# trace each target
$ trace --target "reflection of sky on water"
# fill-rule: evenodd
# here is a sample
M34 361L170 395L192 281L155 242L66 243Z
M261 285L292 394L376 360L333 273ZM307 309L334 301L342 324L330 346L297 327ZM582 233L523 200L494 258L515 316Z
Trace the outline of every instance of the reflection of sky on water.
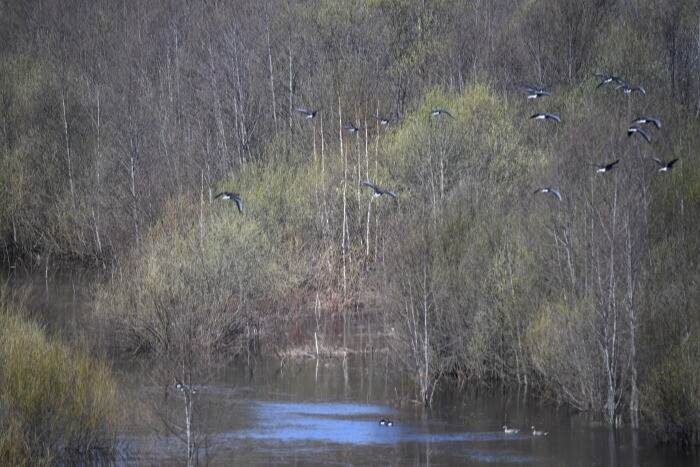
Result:
M272 440L283 442L311 441L359 445L409 443L425 443L429 444L459 442L520 441L532 438L528 434L506 435L502 432L433 432L426 426L406 426L396 419L393 427L380 426L379 418L390 418L394 411L383 406L343 403L301 403L255 402L249 408L258 420L258 424L255 428L231 433L230 438Z

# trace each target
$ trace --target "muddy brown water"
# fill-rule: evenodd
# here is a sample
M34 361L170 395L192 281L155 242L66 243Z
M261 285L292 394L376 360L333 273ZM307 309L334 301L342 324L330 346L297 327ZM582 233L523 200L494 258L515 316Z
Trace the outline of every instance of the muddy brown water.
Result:
M318 464L355 465L598 465L609 466L646 465L700 466L699 451L658 445L651 434L624 428L613 431L590 416L573 414L564 409L543 405L518 392L440 393L430 411L400 400L410 391L398 378L384 356L367 357L355 354L343 365L335 361L298 360L281 365L278 358L257 358L252 370L241 364L211 369L196 387L194 424L199 445L198 460L207 465L295 465ZM186 465L186 446L178 435L185 421L182 394L156 377L158 361L147 365L129 360L114 361L114 369L127 405L131 400L135 406L124 408L129 414L119 438L117 465ZM69 342L79 336L89 341L92 337L93 281L83 273L63 272L40 276L11 270L0 277L9 287L27 291L34 315L46 325L47 331ZM527 428L533 425L549 432L546 436L533 436ZM522 429L518 434L505 434L501 427L505 424ZM379 419L393 420L394 426L380 426Z

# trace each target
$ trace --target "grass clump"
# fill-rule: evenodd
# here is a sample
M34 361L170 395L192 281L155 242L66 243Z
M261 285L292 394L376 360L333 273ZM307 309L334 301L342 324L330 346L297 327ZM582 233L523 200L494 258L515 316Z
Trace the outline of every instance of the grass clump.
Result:
M86 350L72 350L60 343L49 340L39 326L15 312L7 299L7 293L0 288L0 463L4 465L47 465L59 462L70 462L91 455L108 453L113 445L119 417L119 410L115 382L107 365L92 358Z

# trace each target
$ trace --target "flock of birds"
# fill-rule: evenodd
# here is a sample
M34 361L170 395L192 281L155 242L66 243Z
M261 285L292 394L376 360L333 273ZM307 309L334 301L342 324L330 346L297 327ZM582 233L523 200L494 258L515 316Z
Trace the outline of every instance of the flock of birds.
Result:
M533 436L547 436L549 433L549 431L539 430L536 429L535 426L531 426L530 431ZM518 428L509 427L505 425L502 427L505 434L518 434L521 430ZM390 427L394 426L394 422L388 419L383 418L379 420L379 425L382 426Z
M640 116L633 120L627 130L628 137L637 134L641 136L647 143L651 143L651 136L645 128L651 125L658 129L662 128L660 119L654 116ZM646 90L640 86L630 86L621 77L598 72L594 75L602 79L596 88L615 84L615 89L630 95L636 92L642 95L646 95ZM238 193L224 191L216 195L214 199L221 199L235 202L239 212L243 214L243 201ZM544 88L526 84L527 98L535 100L550 96L552 94ZM398 195L394 191L383 189L371 181L364 181L363 185L374 191L374 197L380 197L384 195L397 199ZM562 120L559 115L549 112L541 112L531 115L531 119L544 121L549 120L561 124ZM669 172L679 159L677 158L667 162L658 157L652 157L653 161L659 166L658 172ZM612 162L594 163L597 173L605 173L613 170L621 160L618 159ZM560 190L554 187L544 186L534 190L534 194L540 193L551 194L559 201L563 200ZM307 119L313 119L319 111L304 108L292 109ZM446 116L454 119L454 115L448 109L437 108L430 111L432 117ZM377 115L371 116L382 126L388 125L391 119ZM356 133L363 129L351 123L342 127L350 133ZM504 434L519 434L520 429L503 425ZM530 429L533 436L546 436L549 431L537 430L533 425ZM394 425L393 421L382 418L379 422L380 426L390 427ZM176 388L185 391L186 387L177 381Z
M641 136L647 143L651 143L651 136L644 126L652 125L658 129L662 128L660 119L654 116L639 116L633 120L627 130L628 137L637 134ZM615 84L615 89L621 91L628 95L636 92L646 96L646 90L641 86L631 86L621 77L598 72L594 75L601 79L596 88L597 89L603 86ZM528 93L527 99L539 99L543 97L552 96L550 92L543 88L526 84L524 87ZM677 158L667 162L658 157L652 157L653 161L659 166L658 172L668 172L679 159ZM536 120L545 120L549 119L557 123L561 123L561 116L548 112L534 113L530 118ZM620 160L618 159L609 163L593 163L597 173L605 173L613 170ZM551 194L556 197L559 202L563 200L561 192L557 188L549 186L544 186L534 191L535 194L540 193Z
M236 203L239 213L244 213L243 202L238 193L224 191L217 194L214 199L220 198L224 200L232 201ZM372 182L364 180L363 185L371 188L374 192L374 197L381 197L385 194L397 200L398 196L394 191L388 190L384 190ZM294 111L301 114L305 119L313 119L317 114L319 110L311 110L304 108L293 108ZM357 133L364 128L360 128L351 123L342 127L350 133ZM389 124L391 120L387 117L377 116L372 116L380 125L385 126ZM439 115L443 113L448 115L454 118L452 114L448 111L443 109L431 110L431 114L435 116ZM388 421L388 426L394 425L392 421Z
M545 436L549 434L549 432L547 431L542 430L538 430L533 426L532 425L530 429L533 436ZM505 434L517 434L521 431L520 430L519 428L512 428L505 425L501 428L503 428Z
M628 138L636 134L642 137L647 143L651 143L651 135L647 129L651 126L661 129L661 122L658 117L645 115L635 118L627 130ZM616 89L628 95L635 93L646 95L646 90L641 86L631 86L621 77L598 72L594 75L602 80L595 88L599 88L603 86L614 85ZM542 87L525 84L524 86L527 92L527 98L535 100L551 96L551 92ZM215 198L231 201L236 203L239 213L243 213L243 201L238 193L224 191L217 194ZM395 199L399 196L394 191L382 189L371 181L364 181L363 185L373 190L375 197L388 196ZM530 119L543 121L550 120L558 124L563 121L559 115L549 112L541 112L531 115ZM653 161L659 166L658 172L669 172L679 159L677 158L667 162L658 157L652 157ZM563 200L561 191L557 188L549 186L543 186L534 191L534 194L540 193L551 194L559 201ZM594 163L597 173L605 173L613 170L620 160L618 159L613 162L607 163ZM294 108L293 111L300 114L307 119L313 119L317 114L319 110L311 110L304 108ZM445 116L455 118L449 110L440 108L430 110L431 117ZM378 115L371 115L380 125L385 126L390 123L391 119ZM364 128L360 128L351 123L342 127L350 133L357 133Z

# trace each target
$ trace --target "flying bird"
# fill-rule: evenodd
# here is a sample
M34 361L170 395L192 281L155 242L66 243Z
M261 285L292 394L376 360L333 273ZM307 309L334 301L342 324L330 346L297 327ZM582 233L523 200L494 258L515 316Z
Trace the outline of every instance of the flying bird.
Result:
M559 190L555 188L549 187L543 187L534 191L534 194L541 192L544 193L550 193L554 195L560 201L562 201L562 196Z
M240 194L227 192L222 192L218 194L217 194L214 199L216 199L220 197L225 200L230 200L235 202L237 206L240 213L244 212L243 211L243 203L239 195Z
M445 114L453 118L454 118L454 116L449 110L443 109L435 109L431 110L431 115L435 117L436 117L442 114Z
M520 430L517 428L508 428L508 427L504 425L503 427L505 435L506 434L515 434L519 433Z
M547 96L551 96L551 93L540 87L536 87L528 84L523 85L528 92L527 99L535 99Z
M604 73L599 72L594 75L602 79L602 81L598 84L597 88L600 88L601 86L610 84L614 82L618 84L619 85L625 85L625 81L621 78L617 76L611 76Z
M619 159L609 164L601 163L597 163L593 164L597 167L596 171L599 173L603 173L609 171L613 169L615 165L619 163Z
M539 113L535 114L530 117L531 119L542 120L551 119L559 123L561 123L561 119L558 115L547 112L543 112L545 113Z
M675 163L679 160L678 158L674 159L667 163L666 163L661 159L653 156L653 160L661 167L657 170L660 172L666 172L670 171Z
M649 134L643 129L637 126L633 126L628 128L627 133L628 133L628 137L631 136L636 133L640 134L648 143L651 143L651 139Z
M657 117L649 116L640 116L631 122L637 125L652 123L657 129L661 128L661 122Z
M385 190L380 189L378 186L371 182L367 181L366 181L362 184L373 189L375 193L374 194L375 198L381 196L385 194L390 196L394 198L398 198L398 196L393 191Z
M630 95L634 92L638 92L643 95L647 94L644 88L640 86L630 87L624 84L621 84L616 87L617 90L622 90L626 95Z
M361 128L356 127L352 124L348 124L350 125L344 125L343 128L347 130L347 131L351 133L355 133L359 132Z
M379 115L375 116L374 115L371 117L378 121L381 125L387 125L390 123L390 119L385 117L377 116Z
M295 108L294 111L303 114L308 119L313 119L318 111L318 110L313 111L303 108Z

